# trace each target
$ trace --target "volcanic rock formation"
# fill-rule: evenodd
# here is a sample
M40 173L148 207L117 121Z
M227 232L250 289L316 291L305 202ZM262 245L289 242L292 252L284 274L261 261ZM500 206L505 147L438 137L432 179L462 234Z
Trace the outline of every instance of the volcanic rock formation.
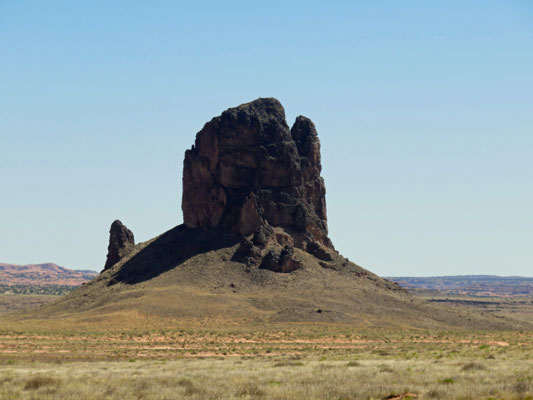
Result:
M124 257L125 254L135 245L133 233L124 225L119 220L115 220L110 227L110 234L107 258L104 268L105 271L110 268Z
M182 207L185 226L190 228L215 229L238 236L246 236L256 232L256 236L274 231L255 232L262 227L278 227L291 236L295 246L304 249L310 244L315 247L334 248L328 238L324 180L321 176L320 144L314 124L309 118L299 116L290 130L287 124L284 110L279 101L273 98L261 98L252 102L229 109L206 124L196 137L195 144L185 154L183 174L183 188ZM245 243L240 247L243 252L247 246L253 251L249 244Z
M195 146L185 152L182 205L185 222L145 242L134 245L133 234L117 220L112 224L106 269L99 276L63 298L34 313L51 317L50 321L67 317L77 321L108 321L114 326L131 323L136 327L149 321L164 321L173 325L210 326L268 323L307 322L360 324L361 326L442 328L447 327L470 327L480 329L495 327L516 328L516 321L501 321L490 316L448 309L416 299L394 283L383 279L345 258L334 249L328 237L324 182L321 177L320 146L315 127L308 118L298 117L291 130L287 125L283 108L276 99L260 99L226 111L206 124L196 137Z

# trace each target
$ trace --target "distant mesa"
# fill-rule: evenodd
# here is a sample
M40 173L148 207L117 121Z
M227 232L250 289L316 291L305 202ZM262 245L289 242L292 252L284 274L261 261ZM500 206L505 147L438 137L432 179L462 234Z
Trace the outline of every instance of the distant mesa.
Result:
M88 270L74 270L62 267L52 263L21 265L0 263L0 285L13 286L78 286L94 278L98 273Z
M461 275L457 276L416 277L390 277L386 279L396 282L401 286L411 290L436 291L444 294L473 296L482 297L529 297L533 296L533 278L529 277L507 276L508 277L485 275Z

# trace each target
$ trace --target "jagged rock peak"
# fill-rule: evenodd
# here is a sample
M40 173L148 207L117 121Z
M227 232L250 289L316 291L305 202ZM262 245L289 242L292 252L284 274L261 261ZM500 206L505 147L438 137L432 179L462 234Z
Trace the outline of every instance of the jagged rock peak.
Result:
M120 220L116 220L111 224L107 258L104 268L105 271L110 268L124 257L124 256L135 243L133 234Z
M321 176L320 144L315 127L310 119L299 115L291 130L287 124L283 107L276 98L261 98L227 110L207 123L196 136L195 144L185 154L183 176L183 188L182 207L185 226L190 228L217 229L236 235L247 236L263 225L281 227L294 238L295 246L303 248L310 242L318 242L327 247L333 247L328 237L324 182Z

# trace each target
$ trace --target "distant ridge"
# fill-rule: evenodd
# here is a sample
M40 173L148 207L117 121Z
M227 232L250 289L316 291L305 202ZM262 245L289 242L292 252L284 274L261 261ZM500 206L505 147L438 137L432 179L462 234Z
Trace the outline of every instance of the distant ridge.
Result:
M392 277L388 277L385 279L447 279L460 279L487 280L495 280L493 279L502 280L517 279L524 280L533 281L533 277L527 277L515 275L506 276L494 275L486 275L480 274L482 275L453 275L431 276L414 276Z
M397 283L404 288L414 290L432 290L450 294L461 294L477 296L502 297L512 297L533 296L533 277L507 276L481 275L458 275L455 276L415 277L388 277L387 279Z
M78 271L59 266L53 263L49 263L22 265L0 263L0 285L13 286L25 285L38 286L78 286L85 282L89 281L97 275L96 271L84 270Z

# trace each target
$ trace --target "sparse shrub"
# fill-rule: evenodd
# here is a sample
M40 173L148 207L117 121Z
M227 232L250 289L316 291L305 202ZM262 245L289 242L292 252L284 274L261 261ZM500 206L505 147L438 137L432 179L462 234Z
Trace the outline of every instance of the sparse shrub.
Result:
M316 366L313 368L320 371L322 371L335 368L335 366L330 364L320 364Z
M51 377L38 375L32 377L26 381L24 388L24 390L36 390L42 387L58 386L60 382L56 379Z
M407 392L407 393L400 394L393 392L392 393L388 395L385 399L398 400L411 400L417 397L419 396L415 393L411 393Z
M178 379L177 384L180 386L185 387L189 387L194 386L194 385L190 379L185 377L182 377Z
M527 391L529 386L526 382L522 381L521 382L517 382L513 387L513 390L518 393L523 393Z
M443 398L445 394L441 391L434 389L431 390L427 392L427 397L431 399L436 399Z
M402 397L402 395L395 392L391 392L391 393L383 399L387 400L392 399L397 399Z
M348 367L356 367L361 366L361 363L357 361L350 361L345 365Z
M446 378L442 380L441 383L446 384L451 384L455 383L455 380L452 378Z
M251 396L252 397L263 397L265 396L265 392L255 384L251 383L248 383L243 385L236 391L235 395L239 397Z
M3 384L11 381L13 379L10 377L4 377L0 378L0 388L1 388Z
M202 391L195 386L191 380L185 377L183 377L178 379L177 384L180 386L185 388L185 395L188 396L194 395L196 394L200 394Z
M281 361L274 364L273 367L290 367L303 366L304 364L303 362L297 361Z
M463 365L461 368L462 371L485 370L486 370L486 367L481 364L474 362L470 362L468 363Z
M103 391L103 395L109 397L110 397L115 393L116 389L114 386L107 386L105 390Z

